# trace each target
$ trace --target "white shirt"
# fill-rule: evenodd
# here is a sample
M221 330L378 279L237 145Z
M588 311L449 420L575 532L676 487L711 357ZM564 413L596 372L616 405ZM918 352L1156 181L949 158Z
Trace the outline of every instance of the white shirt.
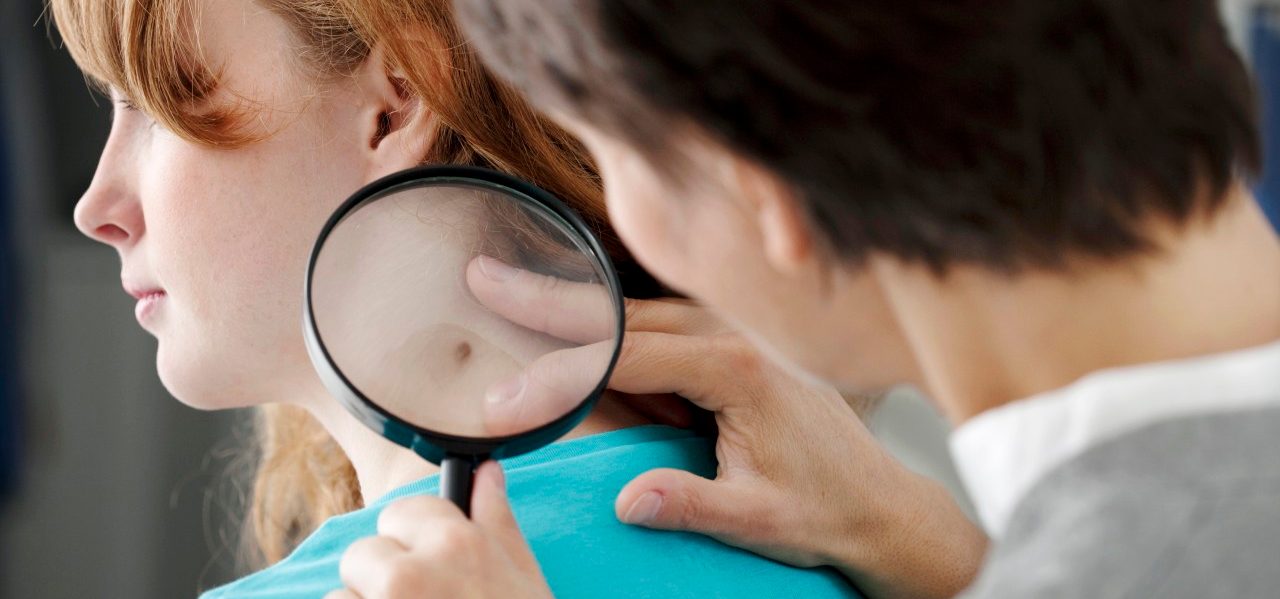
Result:
M1089 374L1068 386L982 412L957 428L950 438L951 453L984 527L993 538L1001 538L1016 506L1036 482L1056 467L1100 443L1165 420L1276 405L1280 407L1280 341L1248 349L1188 359L1103 370Z

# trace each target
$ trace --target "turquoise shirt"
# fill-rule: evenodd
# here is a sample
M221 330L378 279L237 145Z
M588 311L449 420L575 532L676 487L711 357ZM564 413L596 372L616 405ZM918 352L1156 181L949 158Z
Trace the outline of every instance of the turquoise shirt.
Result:
M615 597L691 598L796 597L859 597L834 570L794 568L695 534L654 531L622 524L615 518L614 499L625 484L639 474L656 467L679 468L709 477L716 471L713 443L690 432L662 426L643 426L565 441L503 462L513 510L557 599ZM375 533L378 514L391 500L417 494L437 494L438 477L432 476L396 489L368 507L327 520L284 560L261 571L204 594L201 599L246 598L318 598L341 585L338 565L343 552L352 542Z

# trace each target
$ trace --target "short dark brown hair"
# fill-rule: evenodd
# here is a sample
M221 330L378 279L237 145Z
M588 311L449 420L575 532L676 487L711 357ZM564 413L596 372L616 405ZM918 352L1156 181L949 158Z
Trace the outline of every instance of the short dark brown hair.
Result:
M692 122L722 144L783 176L804 200L812 225L843 258L859 260L876 250L942 270L959 261L1012 271L1025 266L1060 267L1069 256L1121 257L1153 248L1146 224L1154 218L1181 224L1219 207L1238 178L1255 176L1260 162L1254 88L1245 68L1228 42L1214 0L931 0L455 0L461 22L488 63L545 108L561 109L642 149L657 165L672 154L672 123Z

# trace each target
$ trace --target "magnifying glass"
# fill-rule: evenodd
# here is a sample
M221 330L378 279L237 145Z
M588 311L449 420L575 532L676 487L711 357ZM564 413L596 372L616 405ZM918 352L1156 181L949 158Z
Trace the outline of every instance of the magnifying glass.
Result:
M487 459L503 459L531 451L557 440L582 420L600 396L616 362L623 337L623 299L617 275L606 252L579 216L549 193L503 173L474 167L430 166L400 172L374 182L354 194L329 218L312 249L306 277L304 331L309 355L326 388L354 417L386 438L441 466L440 493L468 513L475 467ZM549 285L571 293L573 322L562 322L565 305L554 311L539 306ZM575 383L557 383L548 388L529 374L540 367L573 368ZM576 332L568 336L558 330L567 326Z

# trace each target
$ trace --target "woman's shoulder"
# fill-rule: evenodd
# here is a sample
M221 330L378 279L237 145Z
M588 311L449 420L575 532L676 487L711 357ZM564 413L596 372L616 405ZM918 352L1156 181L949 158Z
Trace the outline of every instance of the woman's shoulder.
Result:
M630 479L652 468L678 468L704 476L715 476L714 441L692 432L660 426L644 426L565 441L504 462L513 511L557 597L727 597L760 596L799 592L812 597L856 597L843 579L832 571L794 568L695 534L652 531L622 524L616 518L613 507L617 494ZM205 595L202 599L242 598L281 599L320 596L341 585L337 567L342 554L352 542L375 533L377 517L383 507L401 497L437 493L437 478L433 476L402 487L362 509L328 520L282 562Z
M342 586L339 574L339 564L344 551L356 540L374 534L380 507L368 507L330 518L324 522L282 560L265 568L202 594L199 599L310 599L323 596L329 592Z
M842 577L830 570L794 568L696 534L654 531L623 524L615 517L614 502L620 490L634 477L653 468L678 468L708 477L715 476L714 441L690 432L662 427L641 427L623 435L620 443L602 442L589 451L572 452L544 472L541 468L508 470L508 488L516 516L557 597L625 596L630 597L717 597L772 596L797 592L810 597L846 597L857 596Z

